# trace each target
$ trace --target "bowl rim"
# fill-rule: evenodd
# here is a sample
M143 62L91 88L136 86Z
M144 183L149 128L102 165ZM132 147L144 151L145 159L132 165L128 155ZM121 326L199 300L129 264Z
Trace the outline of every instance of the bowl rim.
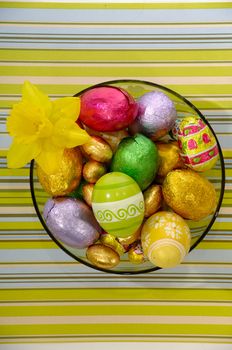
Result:
M222 180L221 184L220 195L218 201L217 206L213 215L203 234L202 234L190 248L189 253L202 241L209 231L218 216L219 212L222 202L224 194L225 184L225 165L222 150L220 144L216 135L213 129L210 124L197 107L194 105L187 99L175 91L165 86L144 80L132 79L117 79L115 80L105 81L101 83L96 84L86 88L73 95L75 97L79 97L84 93L94 88L108 86L112 84L129 83L145 84L168 92L177 97L184 102L194 110L200 117L210 129L214 136L216 140L219 151L219 155L221 166L221 176ZM143 274L155 271L162 269L156 266L142 270L134 271L124 270L126 271L109 270L95 266L88 262L83 260L70 251L59 242L50 231L47 226L40 212L36 199L34 187L33 175L35 160L34 162L34 158L30 163L30 175L29 173L31 195L34 207L37 215L42 225L46 232L55 243L66 253L77 261L93 269L110 274L123 275L132 275ZM120 86L117 88L121 88Z

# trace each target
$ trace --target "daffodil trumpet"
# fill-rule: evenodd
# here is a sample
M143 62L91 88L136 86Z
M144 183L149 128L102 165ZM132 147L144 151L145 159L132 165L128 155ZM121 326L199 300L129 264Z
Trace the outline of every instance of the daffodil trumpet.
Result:
M38 163L45 173L50 174L55 174L59 169L59 165L62 159L63 153L66 148L72 148L84 144L90 140L88 133L79 126L76 122L78 118L80 110L80 99L77 97L66 97L51 101L46 95L30 82L26 81L23 86L22 93L22 100L13 106L11 113L7 120L7 130L9 134L13 139L12 143L8 151L7 160L9 168L19 168L24 166L33 159Z

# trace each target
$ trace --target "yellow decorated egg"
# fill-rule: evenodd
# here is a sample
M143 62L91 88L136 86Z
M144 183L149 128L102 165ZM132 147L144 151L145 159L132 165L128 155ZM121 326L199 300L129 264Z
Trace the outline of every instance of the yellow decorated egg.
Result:
M144 254L153 264L159 267L166 268L173 267L181 263L188 252L190 248L191 237L189 228L186 222L178 215L171 212L161 211L156 213L149 218L147 220L143 226L141 234L141 242Z
M186 117L180 122L177 136L179 145L181 152L181 156L185 164L190 168L196 171L202 172L211 169L215 164L218 158L219 151L218 149L217 142L211 130L204 122L201 118L192 116L193 117Z
M117 172L110 173L107 173L98 180L94 187L92 199L92 206L93 212L99 224L106 232L118 237L127 237L133 234L140 226L144 217L144 200L143 195L137 183L129 176L123 173Z

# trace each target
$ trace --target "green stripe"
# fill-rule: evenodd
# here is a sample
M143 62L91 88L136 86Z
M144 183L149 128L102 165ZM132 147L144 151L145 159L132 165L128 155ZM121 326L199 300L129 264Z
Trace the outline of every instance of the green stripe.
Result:
M187 76L191 77L200 76L231 76L232 67L209 67L196 67L192 66L186 67L180 65L179 67L148 67L145 62L143 67L134 65L125 67L121 65L116 64L112 67L100 66L93 67L88 65L80 67L69 67L57 66L53 67L49 66L47 67L40 66L30 67L10 66L0 66L0 75L7 76L22 76L26 74L28 76L52 76L56 77L61 76L71 76L69 77L81 76L95 77L102 76L108 76L116 78L120 76L133 76L134 78L144 76L142 77L161 76L170 76L183 77Z
M100 50L54 50L46 49L48 50L36 49L32 50L28 49L1 49L0 54L1 60L12 61L19 61L23 62L28 61L37 61L35 62L43 61L60 62L58 61L89 62L140 62L138 63L147 62L160 61L164 62L187 61L198 62L203 61L221 61L223 62L232 61L232 50L230 49L211 50L211 49L206 50L202 49L187 50L183 49L175 50Z
M210 2L200 3L171 3L173 2L165 3L131 3L127 2L123 3L110 3L106 2L98 3L69 3L41 2L14 2L0 1L0 8L16 8L49 9L105 9L103 10L112 9L123 9L121 10L130 9L168 9L207 9L228 8L232 7L231 3Z

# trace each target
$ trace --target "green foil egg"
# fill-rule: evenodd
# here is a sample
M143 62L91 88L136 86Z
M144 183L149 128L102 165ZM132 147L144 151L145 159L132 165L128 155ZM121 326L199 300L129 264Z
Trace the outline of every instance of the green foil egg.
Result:
M132 177L138 184L142 190L146 189L152 182L155 178L158 167L158 152L156 147L154 143L150 139L145 136L141 134L136 134L135 136L131 137L124 138L120 143L111 163L111 171L120 172L124 173Z

